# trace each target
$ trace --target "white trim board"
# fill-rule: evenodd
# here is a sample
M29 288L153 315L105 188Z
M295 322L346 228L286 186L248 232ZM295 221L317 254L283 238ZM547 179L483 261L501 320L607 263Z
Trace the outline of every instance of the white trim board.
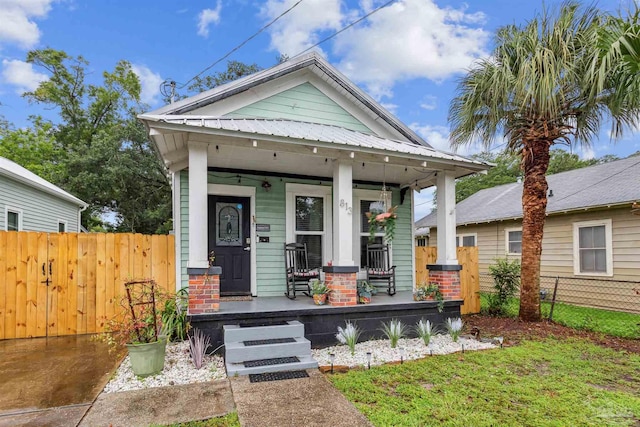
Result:
M211 195L227 196L250 197L250 236L252 244L250 253L251 263L251 293L253 296L257 296L257 282L256 278L257 274L257 259L256 255L257 241L254 218L256 217L256 213L255 209L256 203L256 188L251 186L247 186L220 184L208 184L207 189L207 194Z
M10 212L17 213L18 215L18 230L16 231L23 231L23 221L24 215L23 210L15 207L6 205L5 208L5 219L4 228L7 232L8 230L8 213Z

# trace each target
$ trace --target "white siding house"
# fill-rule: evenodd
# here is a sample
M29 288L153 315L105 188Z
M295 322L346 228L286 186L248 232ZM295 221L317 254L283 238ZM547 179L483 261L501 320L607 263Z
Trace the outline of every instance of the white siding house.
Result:
M76 232L80 232L80 212L87 208L87 204L81 200L8 159L0 157L0 230L13 231Z

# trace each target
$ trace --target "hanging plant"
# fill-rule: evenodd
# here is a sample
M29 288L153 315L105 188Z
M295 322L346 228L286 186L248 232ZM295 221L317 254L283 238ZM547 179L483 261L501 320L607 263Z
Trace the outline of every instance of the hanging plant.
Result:
M393 240L395 233L397 215L396 213L397 205L384 212L379 212L375 211L366 213L369 223L369 230L370 234L369 239L370 242L374 241L376 233L379 229L383 229L385 234L385 241L389 242Z

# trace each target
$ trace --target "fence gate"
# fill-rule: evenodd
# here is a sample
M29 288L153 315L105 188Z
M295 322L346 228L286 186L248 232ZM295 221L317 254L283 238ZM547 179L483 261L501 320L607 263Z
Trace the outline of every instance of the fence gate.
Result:
M162 289L175 292L174 236L149 236L138 234L12 232L0 231L0 339L69 335L101 332L107 320L115 314L119 307L119 295L123 295L125 281L131 278L154 278Z

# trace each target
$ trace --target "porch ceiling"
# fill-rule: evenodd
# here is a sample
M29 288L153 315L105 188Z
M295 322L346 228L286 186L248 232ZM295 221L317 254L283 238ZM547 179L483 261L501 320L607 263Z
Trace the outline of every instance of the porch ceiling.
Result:
M188 141L208 143L208 166L221 168L293 174L329 178L333 177L333 160L338 159L353 161L353 179L363 181L386 182L419 189L434 185L436 171L441 170L452 170L457 177L488 169L490 165L457 155L437 151L431 148L402 141L390 140L334 126L281 120L237 119L185 116L139 116L150 129L150 134L167 166L174 170L179 170L188 166Z

